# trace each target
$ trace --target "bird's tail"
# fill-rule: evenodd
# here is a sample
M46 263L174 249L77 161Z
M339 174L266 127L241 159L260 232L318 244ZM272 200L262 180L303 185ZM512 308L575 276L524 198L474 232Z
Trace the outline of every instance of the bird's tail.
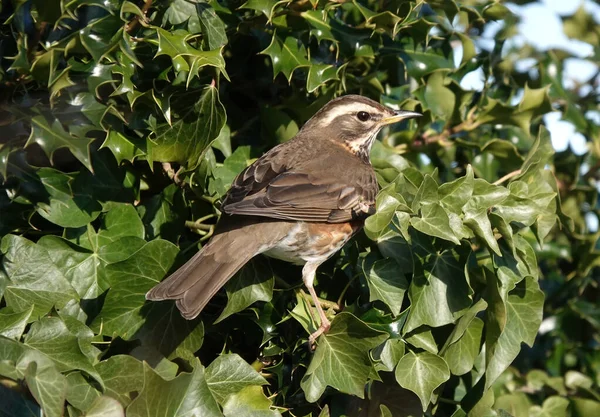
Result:
M221 287L245 264L254 256L267 250L275 244L281 237L269 230L268 223L229 224L222 229L201 250L174 273L146 293L146 299L154 301L169 300L176 300L176 304L183 317L190 320L196 317Z

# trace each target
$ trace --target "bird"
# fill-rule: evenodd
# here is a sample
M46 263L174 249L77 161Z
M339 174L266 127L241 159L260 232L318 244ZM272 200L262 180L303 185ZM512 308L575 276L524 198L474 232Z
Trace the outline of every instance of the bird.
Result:
M386 125L421 116L418 112L392 109L373 100L359 95L343 95L328 102L307 121L292 139L274 147L242 171L235 179L222 201L221 210L222 214L212 238L188 261L171 275L148 291L145 298L151 301L174 300L183 317L190 320L196 318L209 301L227 281L251 259L259 254L301 265L303 282L313 300L320 319L320 326L309 337L309 346L314 346L319 336L329 330L331 324L326 316L313 286L317 268L338 251L363 227L365 219L375 212L375 199L379 189L375 173L369 158L370 151L378 133Z

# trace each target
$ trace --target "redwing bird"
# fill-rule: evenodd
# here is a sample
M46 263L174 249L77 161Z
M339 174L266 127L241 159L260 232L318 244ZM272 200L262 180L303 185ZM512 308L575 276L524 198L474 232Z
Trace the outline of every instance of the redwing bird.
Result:
M395 111L363 96L346 95L329 102L306 123L294 138L273 148L239 174L224 199L221 207L223 215L213 237L199 252L173 274L146 293L147 300L176 300L176 305L186 319L194 319L219 289L245 264L256 255L263 254L304 266L302 272L304 282L316 306L321 322L317 331L310 335L309 342L312 347L318 336L327 331L330 326L313 287L316 269L341 248L363 226L365 218L373 213L378 186L369 158L370 149L378 133L383 126L421 115L411 111Z

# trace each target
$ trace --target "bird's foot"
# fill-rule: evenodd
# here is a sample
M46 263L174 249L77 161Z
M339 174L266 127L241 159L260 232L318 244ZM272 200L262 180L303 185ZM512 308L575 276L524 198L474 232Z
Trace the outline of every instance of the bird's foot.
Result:
M323 334L328 332L331 326L331 325L330 321L323 317L322 318L321 324L317 330L310 335L308 341L309 347L313 352L316 348L316 342L317 338Z

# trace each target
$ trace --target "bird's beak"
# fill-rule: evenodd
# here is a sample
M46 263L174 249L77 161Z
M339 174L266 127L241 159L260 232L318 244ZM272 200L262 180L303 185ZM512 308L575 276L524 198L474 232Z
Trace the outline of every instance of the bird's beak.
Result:
M403 120L408 119L414 118L422 116L422 114L416 112L400 110L399 111L395 111L393 116L383 118L380 122L383 125L385 125L399 122Z

